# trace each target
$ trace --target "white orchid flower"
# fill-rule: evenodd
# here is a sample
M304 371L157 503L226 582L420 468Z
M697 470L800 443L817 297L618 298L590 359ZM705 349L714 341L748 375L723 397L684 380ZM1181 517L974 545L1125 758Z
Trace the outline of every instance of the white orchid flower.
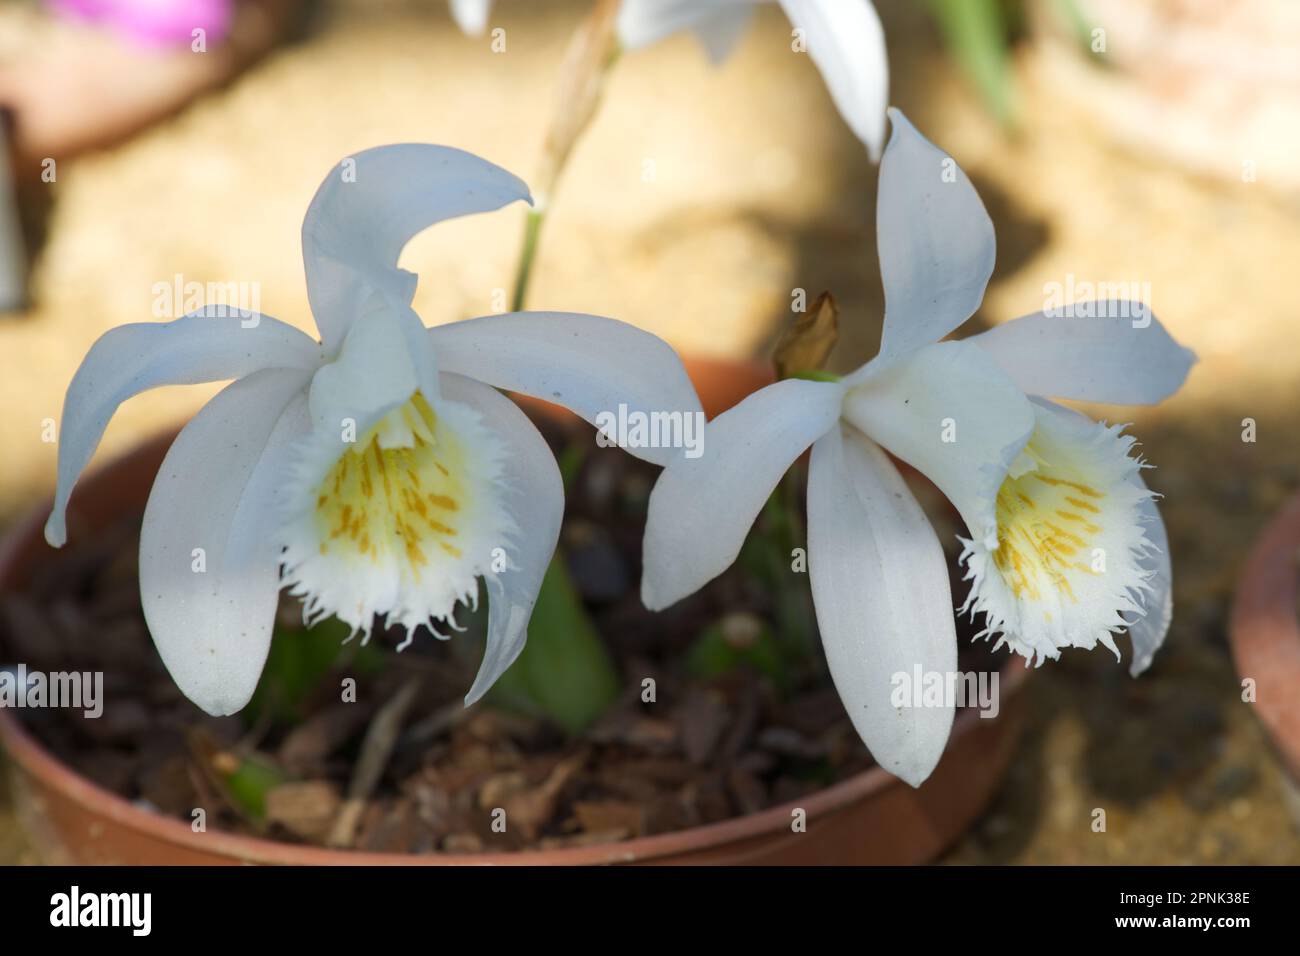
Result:
M885 129L885 111L888 100L888 64L883 28L870 0L779 0L788 18L801 33L802 43L823 76L835 105L856 136L867 146L873 160L879 157ZM695 31L715 64L728 58L753 16L755 5L773 0L622 0L617 24L620 43L627 49L640 49L685 29ZM452 15L465 33L478 36L485 30L492 0L451 0Z
M174 440L151 491L140 532L140 581L144 615L164 663L185 695L211 714L229 714L243 707L252 695L267 656L279 590L284 587L303 600L309 619L332 614L368 637L375 614L408 632L440 621L453 629L456 604L475 601L481 576L490 600L486 655L465 703L477 700L521 653L534 600L557 540L564 503L560 475L548 446L520 409L495 388L508 389L566 406L589 421L613 408L699 412L699 402L676 354L657 337L613 319L566 313L504 313L426 329L410 306L417 279L396 265L407 240L434 222L531 200L525 183L501 168L460 150L430 145L395 145L368 150L347 160L320 187L307 210L302 235L308 293L322 342L272 318L212 307L168 323L131 324L110 330L93 345L69 386L64 406L55 500L45 537L55 547L66 541L65 510L74 485L119 404L141 391L163 385L237 379L201 409ZM681 451L640 447L632 452L661 465Z
M1154 318L1064 318L1033 314L963 341L938 341L977 311L995 260L993 225L968 178L894 109L893 132L881 163L877 226L886 308L881 350L874 360L838 382L787 379L757 392L707 425L701 458L676 461L663 471L651 495L644 547L643 601L652 609L664 608L698 589L733 563L756 515L788 467L812 445L808 490L808 565L819 627L832 675L854 725L880 765L916 786L926 779L943 753L954 707L891 707L895 674L956 672L957 650L947 567L939 540L885 450L927 475L955 506L970 531L962 556L972 588L965 608L985 614L986 631L1029 660L1057 657L1063 647L1114 646L1112 635L1127 626L1134 645L1132 674L1143 671L1166 635L1171 613L1171 576L1164 529L1132 452L1133 439L1035 396L1130 404L1156 403L1180 388L1194 359Z

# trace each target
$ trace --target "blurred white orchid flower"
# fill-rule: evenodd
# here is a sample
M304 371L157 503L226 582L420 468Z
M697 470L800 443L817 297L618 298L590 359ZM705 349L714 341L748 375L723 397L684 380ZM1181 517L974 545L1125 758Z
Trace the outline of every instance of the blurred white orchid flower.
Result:
M664 608L698 589L733 563L757 513L792 462L812 445L807 494L809 569L819 628L834 681L859 733L880 765L916 786L928 777L945 749L954 706L894 708L889 694L896 674L956 672L957 648L947 567L939 540L884 449L926 474L957 509L971 533L962 554L972 586L965 608L986 614L986 631L1029 660L1058 657L1061 647L1114 646L1112 634L1127 626L1133 642L1132 674L1145 670L1164 637L1171 617L1171 575L1163 524L1143 483L1128 436L1032 395L1124 404L1156 403L1180 388L1194 360L1147 311L1132 309L1112 318L1063 318L1033 314L963 341L938 341L977 311L993 267L996 247L992 223L968 178L894 109L893 131L881 164L876 228L887 310L879 356L839 382L786 379L754 394L707 425L703 457L673 462L661 475L651 495L644 547L643 601L652 609ZM1105 308L1080 313L1112 316L1117 310Z
M69 386L63 412L56 495L45 538L56 547L66 541L65 510L72 490L118 405L154 386L237 379L207 404L175 438L151 491L141 530L140 577L144 615L163 660L184 694L211 714L232 714L250 699L266 659L280 587L302 598L309 618L332 614L368 636L375 614L408 631L440 621L453 628L456 604L475 601L482 576L490 599L487 650L466 704L481 696L522 651L533 604L556 543L564 503L559 471L545 441L518 407L495 388L505 388L566 406L589 421L613 408L699 412L699 402L676 354L656 336L611 319L567 313L504 313L426 329L410 306L417 277L396 265L407 240L434 222L531 200L524 183L504 170L466 152L428 144L374 148L349 159L320 186L307 212L301 233L309 297L322 342L276 319L212 307L171 322L134 324L110 330L93 345ZM662 465L681 451L638 447L631 452Z
M778 0L794 28L800 32L798 39L821 73L834 102L848 126L867 147L874 161L879 156L885 130L885 110L888 103L888 63L883 28L870 0ZM715 64L728 58L753 15L755 5L772 0L623 0L618 21L620 42L628 49L639 49L686 28L696 32Z
M883 31L878 15L869 0L779 0L787 16L800 35L799 40L820 71L837 108L855 135L867 146L873 160L879 157L885 129L885 111L888 101L888 63ZM729 56L752 17L754 5L773 0L622 0L617 24L620 43L627 49L639 49L683 30L693 30L701 40L713 62L720 63ZM476 36L484 31L491 8L491 0L451 0L452 15L465 33Z

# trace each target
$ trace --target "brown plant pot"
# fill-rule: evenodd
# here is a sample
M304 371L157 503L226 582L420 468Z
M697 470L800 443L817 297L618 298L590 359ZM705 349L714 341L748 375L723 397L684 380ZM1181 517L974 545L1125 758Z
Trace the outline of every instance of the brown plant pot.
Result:
M0 709L0 742L10 754L17 812L45 860L61 863L159 865L174 864L427 865L540 864L917 864L931 861L972 823L994 793L1015 749L1026 707L1021 687L1029 671L1010 655L1000 674L1001 706L998 717L982 720L973 709L959 711L945 755L929 780L918 790L876 767L794 802L711 825L598 846L492 854L384 854L323 849L217 832L195 833L187 823L142 809L93 783L57 759L27 732L14 716ZM157 438L84 479L73 496L68 523L82 534L93 533L127 509L141 509L172 436ZM771 380L764 365L697 359L686 363L706 411L713 417ZM0 590L20 587L47 547L41 535L48 504L17 524L0 543ZM806 813L806 832L793 833L792 820L797 807ZM525 402L537 411L544 403Z
M1300 621L1297 610L1297 590L1300 583L1300 492L1272 520L1255 544L1238 580L1230 624L1230 641L1238 675L1255 681L1254 709L1280 755L1296 787L1300 789ZM1300 793L1295 804L1300 810Z

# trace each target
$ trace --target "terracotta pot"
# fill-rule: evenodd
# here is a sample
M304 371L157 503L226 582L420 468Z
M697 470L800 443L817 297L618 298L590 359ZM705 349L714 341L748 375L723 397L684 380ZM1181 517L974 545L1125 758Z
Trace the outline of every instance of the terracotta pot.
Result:
M1300 492L1275 517L1256 542L1238 581L1230 623L1230 640L1238 675L1256 681L1254 709L1286 766L1296 787L1300 787L1300 621L1297 609L1297 589L1300 582Z
M916 864L932 860L973 822L995 791L1014 750L1026 706L1021 688L1028 672L1018 658L1008 657L1000 678L1001 708L997 718L983 720L971 708L958 713L947 750L933 776L917 790L876 767L800 800L720 823L607 845L499 854L381 854L313 848L218 832L194 833L186 822L144 810L94 784L54 757L10 714L0 710L0 741L10 753L19 815L45 858L52 862L134 864L382 864L419 865L546 864ZM90 535L127 509L141 509L172 436L163 436L82 480L73 498L68 521L73 535ZM701 360L686 363L708 413L714 416L771 379L763 366ZM0 545L0 589L19 588L47 550L41 534L48 504L15 526ZM797 807L806 811L806 832L792 833L792 814Z

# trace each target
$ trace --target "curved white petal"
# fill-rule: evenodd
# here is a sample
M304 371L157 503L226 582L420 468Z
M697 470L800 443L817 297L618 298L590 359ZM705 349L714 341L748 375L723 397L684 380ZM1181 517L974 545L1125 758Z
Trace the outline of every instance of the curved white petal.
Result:
M514 175L470 153L449 147L421 144L401 144L368 149L342 161L321 184L309 207L302 227L303 253L311 308L326 347L332 350L342 339L351 320L367 311L368 296L378 292L395 307L410 305L417 277L396 267L401 250L411 238L429 226L446 219L498 209L517 200L531 201L526 185Z
M164 663L183 693L209 714L226 715L242 709L256 688L269 648L279 590L277 520L278 499L295 440L307 431L304 372L273 369L254 373L228 386L201 410L176 438L163 462L148 499L141 530L139 571L143 614Z
M899 110L889 109L893 130L881 162L877 214L878 247L886 304L880 357L892 359L938 340L967 320L979 307L994 266L996 247L993 225L973 185L954 161L923 137Z
M450 0L450 8L452 17L463 32L468 35L475 36L483 34L486 28L492 5L491 0Z
M1024 316L966 340L983 348L1025 393L1112 404L1155 404L1179 390L1196 360L1195 353L1177 343L1150 310L1143 303L1111 301L1070 304L1070 317L1040 313Z
M877 443L930 478L959 511L974 539L985 541L990 549L996 547L995 498L1008 470L1032 432L1035 418L1031 403L982 350L964 341L948 341L924 347L878 372L847 380L851 385L845 404L845 418Z
M611 415L617 417L621 404L630 413L679 413L683 429L703 423L700 402L676 352L661 339L634 326L616 320L589 315L565 313L526 312L487 316L430 328L429 333L440 368L564 406L598 427ZM660 466L683 456L683 449L675 447L638 447L623 441L622 448Z
M868 149L873 160L879 159L884 136L886 109L888 102L888 65L884 34L878 15L869 0L780 0L793 26L805 31L808 52L820 71L835 104L848 125Z
M1163 644L1172 620L1173 608L1172 571L1167 532L1154 497L1147 497L1140 503L1140 510L1146 536L1153 549L1139 559L1139 565L1151 575L1147 582L1149 590L1142 593L1143 616L1129 624L1128 631L1132 641L1131 675L1136 678L1149 667L1156 653ZM1146 485L1138 474L1132 480L1146 491Z
M112 329L94 343L70 383L64 403L58 453L58 478L53 509L45 528L46 539L55 548L66 541L65 509L76 481L90 459L117 407L135 394L164 385L193 384L241 377L257 370L274 367L311 369L320 363L319 346L301 331L265 315L230 315L225 307L213 306L168 323L129 324Z
M693 593L732 564L762 506L793 461L838 421L844 392L840 384L788 379L762 389L711 422L706 430L701 457L677 459L662 472L650 496L644 543L642 600L650 610L660 610Z
M377 420L408 400L423 384L417 362L422 357L410 350L401 319L390 309L382 305L355 319L350 325L336 360L323 366L315 374L310 385L310 408L314 426L318 431L338 434L340 444L358 441ZM428 352L432 351L427 338L415 340ZM340 445L339 454L347 449Z
M940 674L946 687L957 670L957 646L947 565L937 536L895 467L879 448L855 432L832 428L813 445L808 488L808 560L818 626L834 682L852 722L879 765L916 787L928 777L943 754L954 716L954 700L917 700L911 689Z
M505 543L511 564L507 570L485 576L489 601L489 621L486 648L479 672L465 699L466 707L477 701L514 662L525 647L528 624L544 574L552 558L558 539L564 507L563 484L551 449L527 417L513 402L489 386L455 374L446 374L442 382L445 397L469 405L480 414L483 424L493 430L510 452L505 464L503 479L509 490L505 506L520 531L514 542Z

